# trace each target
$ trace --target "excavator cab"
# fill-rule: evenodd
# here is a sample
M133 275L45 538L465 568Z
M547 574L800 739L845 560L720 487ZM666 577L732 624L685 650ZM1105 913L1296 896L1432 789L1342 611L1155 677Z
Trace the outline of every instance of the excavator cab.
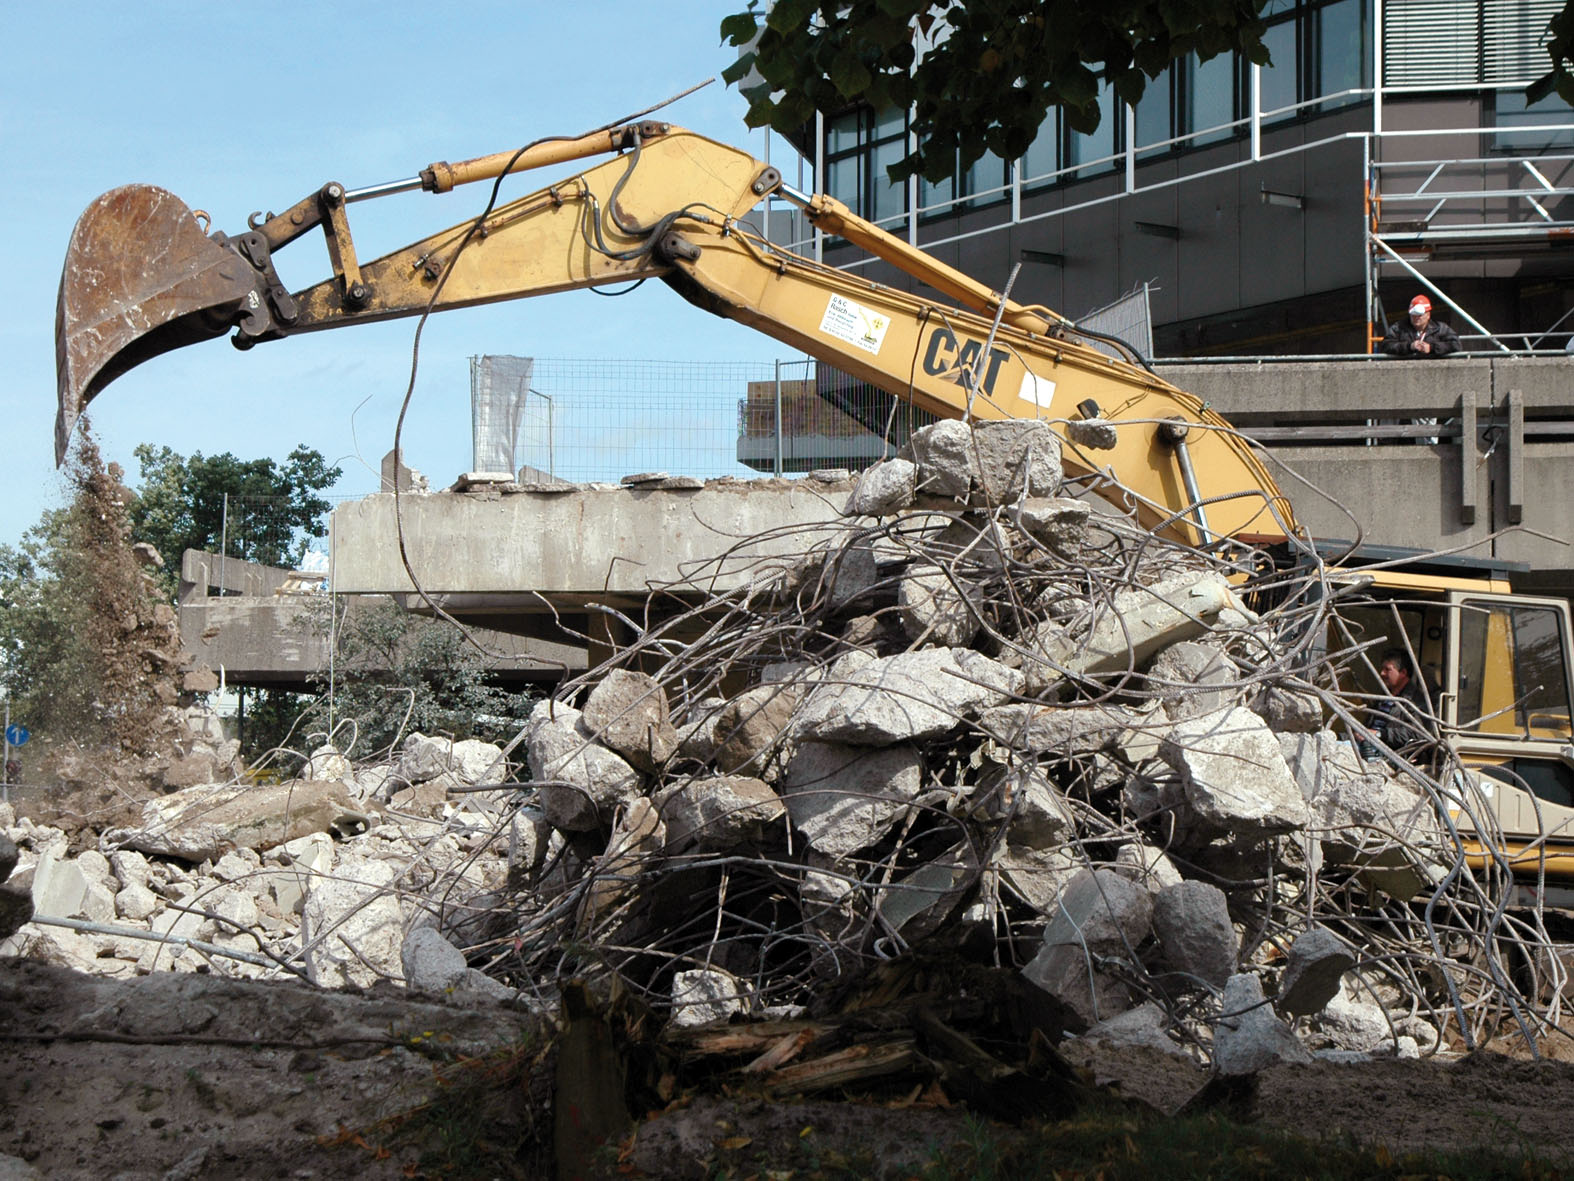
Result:
M1350 662L1341 673L1344 688L1376 698L1385 692L1371 671L1386 650L1398 648L1410 653L1426 685L1441 737L1467 767L1482 777L1484 791L1513 858L1535 857L1542 846L1555 858L1568 857L1567 872L1574 876L1574 634L1568 600L1514 593L1510 564L1487 561L1422 559L1404 570L1378 569L1363 575L1372 581L1364 596L1340 610L1346 635L1329 638L1332 651L1356 642L1368 646L1369 659Z

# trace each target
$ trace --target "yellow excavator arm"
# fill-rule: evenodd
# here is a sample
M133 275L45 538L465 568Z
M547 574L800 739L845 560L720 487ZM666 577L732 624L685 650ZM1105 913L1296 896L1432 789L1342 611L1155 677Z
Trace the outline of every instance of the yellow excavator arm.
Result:
M1104 494L1130 499L1141 523L1197 544L1225 537L1276 539L1296 531L1291 509L1251 446L1202 404L1145 369L1093 349L1073 325L1047 309L1020 305L862 219L832 198L796 193L773 168L736 149L668 124L649 122L451 165L434 164L410 181L353 192L331 182L281 214L257 217L241 235L209 234L185 205L164 190L141 184L111 191L87 208L74 231L62 277L57 317L58 378L57 461L62 458L76 419L104 385L136 364L173 348L231 333L238 347L302 332L657 277L697 306L752 327L934 414L973 418L1106 419L1117 425L1115 449L1090 453L1068 444L1063 457L1068 474L1116 481ZM614 153L609 159L371 262L358 261L346 211L354 201L418 187L437 192L514 172ZM799 205L815 227L858 245L939 294L935 300L897 290L776 247L742 219L771 196ZM320 227L334 275L293 294L279 282L272 253Z

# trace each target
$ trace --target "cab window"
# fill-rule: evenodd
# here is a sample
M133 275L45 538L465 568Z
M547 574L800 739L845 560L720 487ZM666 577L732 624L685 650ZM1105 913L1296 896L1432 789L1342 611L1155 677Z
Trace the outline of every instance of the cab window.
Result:
M1461 607L1459 673L1457 716L1459 729L1485 736L1506 736L1547 741L1567 741L1571 736L1569 687L1562 653L1566 650L1561 614L1552 608L1466 600Z

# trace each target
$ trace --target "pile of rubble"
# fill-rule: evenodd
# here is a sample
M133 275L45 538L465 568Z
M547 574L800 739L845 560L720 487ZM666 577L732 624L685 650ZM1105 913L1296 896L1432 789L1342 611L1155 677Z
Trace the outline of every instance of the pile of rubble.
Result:
M866 471L848 499L844 531L731 593L646 630L607 664L540 703L509 748L410 737L396 760L358 768L324 750L305 779L273 787L202 786L153 802L139 828L106 834L102 852L61 859L62 836L4 816L38 914L78 925L26 926L0 949L52 955L96 972L197 969L256 976L290 972L328 986L391 979L459 997L474 989L548 1002L571 976L637 996L680 1028L730 1019L792 1020L890 960L938 954L1019 974L1039 992L1054 1032L1150 1044L1236 1074L1322 1050L1417 1054L1475 1042L1510 1016L1532 1037L1557 1018L1505 964L1536 962L1546 931L1507 916L1507 881L1471 871L1447 808L1472 805L1470 780L1442 754L1430 772L1390 755L1368 761L1328 724L1358 731L1362 704L1336 692L1337 670L1365 656L1323 650L1335 597L1315 561L1275 580L1264 554L1197 549L1091 507L1062 486L1059 440L1043 423L939 423L916 432L904 454ZM1069 446L1107 447L1107 423L1073 423ZM104 929L129 923L169 943ZM1252 610L1235 589L1255 575Z
M68 855L69 834L0 807L0 866L13 871L0 896L0 954L23 954L112 978L165 970L255 978L290 974L327 988L397 979L429 992L514 998L515 990L465 965L464 957L432 929L446 902L500 886L507 874L506 849L496 844L494 815L447 802L448 789L500 784L506 773L500 747L479 741L457 742L411 734L395 759L358 769L327 747L312 759L303 779L274 784L208 784L175 792L145 804L140 826L106 831L98 849Z

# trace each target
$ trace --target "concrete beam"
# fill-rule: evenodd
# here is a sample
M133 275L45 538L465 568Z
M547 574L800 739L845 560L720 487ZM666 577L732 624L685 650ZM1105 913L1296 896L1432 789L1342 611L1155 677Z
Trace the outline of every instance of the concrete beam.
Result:
M421 587L429 593L483 595L536 593L557 602L641 598L656 590L688 595L707 595L740 587L848 526L839 516L850 486L794 481L714 482L702 490L646 490L592 486L568 493L524 492L440 493L399 497L406 552ZM393 496L381 493L334 509L335 590L352 593L409 593L416 589L400 558Z

